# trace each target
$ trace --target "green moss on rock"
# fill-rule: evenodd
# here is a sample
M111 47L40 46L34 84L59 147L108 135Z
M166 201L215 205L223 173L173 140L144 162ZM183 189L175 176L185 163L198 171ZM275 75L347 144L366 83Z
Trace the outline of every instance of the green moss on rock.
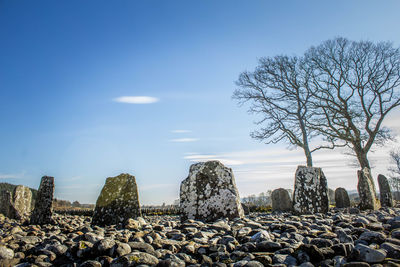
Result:
M125 224L129 218L136 218L141 216L138 194L138 191L135 177L129 174L120 174L119 176L107 178L104 186L96 202L96 206L92 220L92 224L101 226L121 223Z

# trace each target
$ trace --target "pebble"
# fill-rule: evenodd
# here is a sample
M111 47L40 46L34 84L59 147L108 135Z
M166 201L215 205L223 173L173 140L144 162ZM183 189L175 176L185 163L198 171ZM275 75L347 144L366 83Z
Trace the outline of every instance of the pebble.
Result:
M54 225L32 226L0 216L0 266L136 266L207 266L224 267L245 266L249 267L268 266L397 266L400 262L400 208L386 208L376 211L363 211L347 209L332 209L326 214L319 214L294 216L289 213L251 213L242 219L222 220L212 223L205 223L193 220L182 222L178 216L150 216L129 221L129 225L115 225L103 227L90 226L91 218L87 217L55 214Z

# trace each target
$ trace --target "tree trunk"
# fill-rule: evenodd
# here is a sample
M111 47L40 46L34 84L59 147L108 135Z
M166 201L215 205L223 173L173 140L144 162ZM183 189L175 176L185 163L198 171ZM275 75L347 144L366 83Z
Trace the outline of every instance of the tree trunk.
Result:
M308 144L304 146L304 151L307 161L307 167L311 167L313 166L312 157L310 150L308 146Z
M370 170L371 170L369 162L367 156L367 152L365 152L361 145L355 145L354 148L354 152L356 153L357 159L360 165L362 171L364 168L368 168ZM376 189L375 184L372 177L372 173L370 172L371 173L370 180L373 187L374 193L376 197Z

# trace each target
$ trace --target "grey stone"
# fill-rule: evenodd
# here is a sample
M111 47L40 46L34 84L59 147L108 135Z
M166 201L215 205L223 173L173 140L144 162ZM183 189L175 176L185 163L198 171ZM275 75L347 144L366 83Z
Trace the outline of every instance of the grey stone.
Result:
M28 218L30 214L31 210L32 193L30 189L28 187L21 185L17 185L19 186L16 186L13 193L12 214L14 219L18 219L19 220Z
M365 168L362 170L357 171L358 177L358 183L357 187L360 198L360 208L361 210L365 210L369 209L374 210L378 209L379 207L378 203L376 199L373 181L370 172L369 168Z
M159 260L155 257L149 254L142 252L132 252L132 253L119 257L112 261L111 265L109 266L113 267L136 266L142 264L148 265L151 266L155 265L159 263Z
M30 224L49 224L53 222L52 216L53 214L53 205L54 183L54 177L46 176L42 177L37 196L35 203L35 207L32 213L30 220Z
M134 176L127 174L120 174L119 176L107 178L104 186L96 202L96 205L92 220L92 225L96 225L103 226L117 224L121 223L125 225L131 217L134 219L141 216L138 194L138 190L135 178Z
M3 190L0 193L0 213L9 218L11 218L11 214L12 200L12 195L9 191Z
M360 252L359 259L360 260L370 263L379 263L383 261L386 257L387 254L385 250L381 249L374 249L362 244L357 244L354 248Z
M231 219L244 216L244 212L241 205L238 190L237 190L233 173L231 169L226 167L218 161L209 161L204 163L199 163L191 165L188 177L181 183L180 192L180 205L182 212L181 218L183 222L188 219L194 219L208 222L223 218L227 218Z
M296 266L297 264L297 259L289 255L281 254L275 254L273 257L273 262L276 263L281 264L285 264L287 266Z
M12 249L7 248L3 246L0 246L0 259L12 259L14 257L14 253Z
M380 244L384 242L386 238L386 235L380 232L372 231L366 231L362 233L359 238L361 240L367 241L369 243L375 243Z
M335 191L333 189L329 188L328 189L328 194L329 204L334 204L335 202Z
M387 257L391 258L400 259L400 246L392 243L386 242L382 244L381 244L380 248L385 250L386 252L387 250Z
M378 176L378 182L380 193L380 198L381 206L384 207L393 207L393 199L391 191L390 186L387 179L384 175L380 174Z
M340 187L335 190L335 204L337 208L346 208L350 207L350 200L346 189Z
M325 213L328 211L329 207L328 190L326 177L320 168L309 167L303 166L298 166L295 177L295 184L293 200L293 205L294 211L298 214L304 214Z
M282 188L278 188L273 191L271 195L272 203L272 211L291 211L293 210L292 201L287 190Z

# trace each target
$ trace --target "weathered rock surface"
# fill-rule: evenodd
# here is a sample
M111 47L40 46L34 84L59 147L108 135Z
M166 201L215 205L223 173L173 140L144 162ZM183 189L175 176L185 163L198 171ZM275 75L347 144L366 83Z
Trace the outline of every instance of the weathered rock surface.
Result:
M104 186L96 202L96 206L92 220L92 224L101 226L117 224L121 223L126 224L130 218L134 219L142 215L141 214L138 194L138 190L135 177L128 174L120 174L119 176L107 178Z
M245 216L240 201L238 190L237 190L233 173L231 169L226 167L218 161L209 161L204 163L199 163L191 165L188 177L181 183L180 192L180 205L182 212L181 220L194 219L208 222L223 218L228 218L230 219Z
M10 214L11 216L12 199L12 195L9 191L3 190L0 193L0 213L9 218L11 217Z
M3 213L7 217L12 219L23 220L28 219L30 214L31 208L32 193L30 189L22 185L17 185L12 194L7 191L2 191L0 194L0 213Z
M282 188L278 188L273 191L271 195L272 205L272 211L292 211L293 209L293 204L288 191L287 190Z
M378 181L380 193L380 198L381 206L384 207L393 207L393 199L391 191L390 186L387 179L384 175L380 174L378 176Z
M16 186L13 193L12 214L13 216L10 218L19 219L24 219L29 217L31 210L32 193L30 189L28 187L21 185L17 185L19 186Z
M326 178L321 168L310 167L302 166L298 166L295 177L295 183L293 199L293 208L296 213L301 214L327 213L329 206L328 191L327 182Z
M217 266L225 267L248 266L398 266L400 258L400 209L395 207L376 210L360 211L354 215L343 209L331 209L325 214L301 215L297 216L289 213L253 213L243 218L236 218L232 220L222 219L216 222L206 223L194 220L181 221L179 216L147 216L145 221L139 217L137 227L133 230L117 226L91 226L91 217L53 214L54 224L41 226L25 224L19 221L0 216L0 266L158 266Z
M31 224L48 224L52 223L53 208L54 184L54 177L45 176L42 177L37 196L34 209L31 216L30 220Z
M368 168L365 168L362 170L357 171L358 177L358 183L357 187L360 199L360 208L361 210L365 210L370 209L375 210L379 208L379 205L376 198L373 182L372 177Z
M350 207L350 198L349 198L347 190L344 188L343 188L340 187L335 190L335 204L337 208L346 208Z

